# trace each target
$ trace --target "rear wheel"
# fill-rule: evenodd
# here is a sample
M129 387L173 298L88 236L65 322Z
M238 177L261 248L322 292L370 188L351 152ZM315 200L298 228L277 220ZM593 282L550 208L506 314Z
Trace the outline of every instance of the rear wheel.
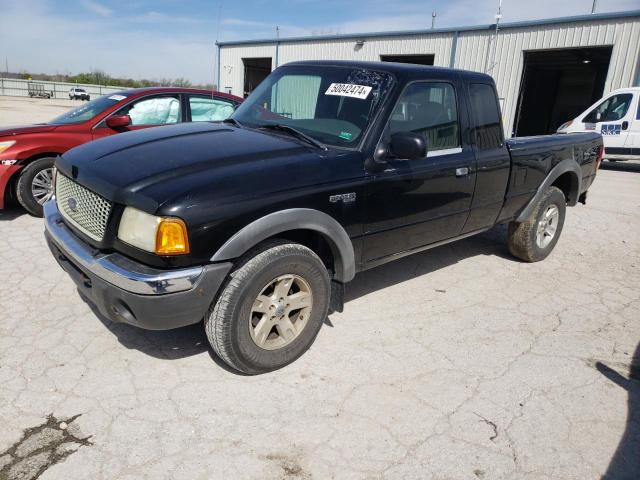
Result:
M53 172L55 159L49 157L36 160L32 162L23 169L18 180L16 188L16 192L19 203L33 216L43 217L43 204L53 196Z
M330 283L328 273L320 258L311 250L299 244L276 242L268 245L241 260L237 268L231 273L230 278L205 320L205 328L208 339L218 356L234 369L249 374L256 374L278 369L294 361L310 347L327 315L330 293Z
M566 210L566 199L563 192L556 187L550 187L546 191L529 217L523 223L513 222L509 224L508 235L508 244L510 252L515 256L527 262L534 262L542 260L548 256L556 245L562 231Z

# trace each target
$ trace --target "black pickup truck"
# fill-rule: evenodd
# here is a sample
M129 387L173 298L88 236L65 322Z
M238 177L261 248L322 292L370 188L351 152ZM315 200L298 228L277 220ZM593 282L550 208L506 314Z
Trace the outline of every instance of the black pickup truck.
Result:
M509 251L528 262L542 260L553 250L563 227L566 207L585 201L603 155L602 138L596 133L505 139L494 82L487 74L390 63L332 62L302 62L285 65L274 71L224 123L185 124L127 133L77 147L56 160L55 198L45 204L46 237L53 254L88 299L109 319L149 329L168 329L204 321L205 331L215 352L234 369L252 374L273 370L291 363L311 346L329 310L342 311L344 286L360 271L507 223Z

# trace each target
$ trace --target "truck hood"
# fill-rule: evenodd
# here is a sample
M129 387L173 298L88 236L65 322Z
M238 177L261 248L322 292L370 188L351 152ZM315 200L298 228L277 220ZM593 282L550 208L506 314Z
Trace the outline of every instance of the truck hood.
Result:
M187 209L190 199L197 202L198 193L215 191L220 193L216 197L230 200L236 192L229 190L243 184L238 178L255 177L268 164L272 172L277 164L288 171L288 180L280 179L281 186L290 185L300 176L299 167L288 168L294 163L298 163L306 157L318 157L320 151L309 148L295 140L283 136L224 124L202 123L186 123L173 126L166 126L125 133L88 143L67 151L56 163L58 170L84 186L113 202L136 207L150 213L156 213L161 205L180 197L180 205ZM274 179L261 177L261 183L270 182ZM224 181L231 178L232 182Z
M18 126L0 128L0 137L7 136L11 136L25 134L31 134L48 132L53 130L58 127L54 125L40 124L41 125Z

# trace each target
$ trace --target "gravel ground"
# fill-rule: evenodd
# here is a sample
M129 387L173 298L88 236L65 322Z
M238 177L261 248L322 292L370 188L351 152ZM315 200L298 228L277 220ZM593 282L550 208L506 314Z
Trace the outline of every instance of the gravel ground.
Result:
M149 478L325 479L329 478L502 479L597 479L608 471L610 478L640 478L640 321L640 172L631 164L622 171L602 171L590 193L589 205L570 208L561 240L553 254L544 262L530 265L513 260L506 252L504 227L360 274L348 287L346 312L330 316L312 349L291 366L256 378L236 375L224 368L208 347L201 325L165 332L147 332L98 318L51 256L44 243L42 221L13 210L0 215L0 400L0 478L82 479Z

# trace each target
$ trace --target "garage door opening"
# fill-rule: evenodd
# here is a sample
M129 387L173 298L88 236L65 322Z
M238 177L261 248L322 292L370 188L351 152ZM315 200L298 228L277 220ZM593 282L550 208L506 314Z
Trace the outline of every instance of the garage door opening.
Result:
M434 61L435 55L431 54L427 54L425 55L381 55L380 57L381 61L386 62L406 63L411 64L426 65L430 66L434 65Z
M266 57L264 58L244 58L242 59L244 66L244 84L243 95L245 98L271 73L272 61L272 57Z
M602 96L610 62L612 47L594 47L541 51L525 51L523 73L517 107L513 134L517 136L540 135L554 133L561 124L574 118Z

